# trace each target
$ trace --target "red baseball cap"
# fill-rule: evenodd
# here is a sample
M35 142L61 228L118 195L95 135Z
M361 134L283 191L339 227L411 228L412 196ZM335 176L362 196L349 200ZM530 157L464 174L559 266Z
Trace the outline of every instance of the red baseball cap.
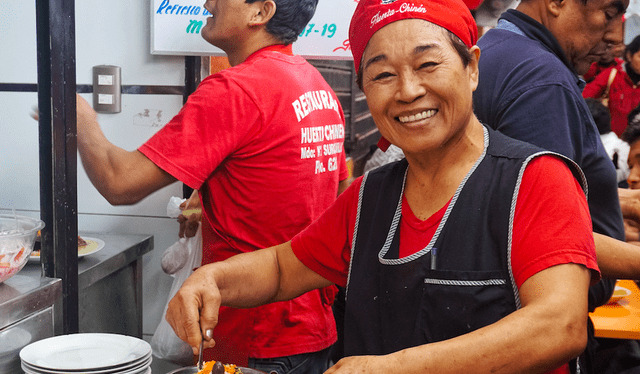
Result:
M446 29L450 31L458 37L470 48L477 43L478 32L476 23L467 5L461 0L360 0L352 17L349 29L349 40L356 72L358 72L364 51L373 34L384 26L396 21L406 19L423 19ZM390 143L382 137L378 145L385 152Z

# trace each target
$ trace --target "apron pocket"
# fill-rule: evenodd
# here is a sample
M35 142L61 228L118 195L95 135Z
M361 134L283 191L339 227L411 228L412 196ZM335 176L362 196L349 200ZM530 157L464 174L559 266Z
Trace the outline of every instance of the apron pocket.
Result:
M503 271L466 271L430 270L424 279L423 294L420 311L422 331L427 342L436 342L462 335L495 322L507 315L515 309L515 300L510 282Z

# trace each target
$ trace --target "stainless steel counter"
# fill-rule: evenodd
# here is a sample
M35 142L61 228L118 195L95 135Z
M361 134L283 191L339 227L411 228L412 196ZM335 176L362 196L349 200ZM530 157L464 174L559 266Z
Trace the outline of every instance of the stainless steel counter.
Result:
M0 284L0 373L21 373L20 367L19 352L23 347L32 342L46 338L54 335L54 325L61 325L61 320L56 321L56 316L54 312L54 305L61 302L62 285L60 279L56 279L26 276L20 273Z
M99 332L123 334L142 338L142 256L153 249L153 237L146 235L81 232L79 235L103 240L106 244L101 250L78 259L79 309L79 332ZM17 372L6 368L19 367L19 350L31 342L62 333L61 304L61 279L42 278L42 270L39 262L30 262L16 275L0 285L0 374ZM21 343L4 353L9 341L16 342L17 330ZM29 322L24 326L20 325L31 319L38 323ZM27 340L24 331L31 337Z

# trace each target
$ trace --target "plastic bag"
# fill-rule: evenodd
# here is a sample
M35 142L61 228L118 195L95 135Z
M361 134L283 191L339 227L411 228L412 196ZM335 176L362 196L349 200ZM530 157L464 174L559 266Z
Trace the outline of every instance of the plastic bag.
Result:
M171 197L169 202L167 206L167 215L172 218L177 218L182 212L183 211L179 208L181 204L186 201L186 199L173 196L174 197Z
M191 347L185 342L179 339L165 318L167 309L165 305L160 324L158 326L151 340L151 345L153 353L156 357L181 365L193 365L193 352ZM184 257L184 263L173 274L174 280L168 296L167 302L172 299L183 283L193 272L193 269L201 266L202 252L202 238L201 227L199 227L195 236L190 238L183 238L167 249L163 255L163 262L165 257L169 252L174 254L181 253Z
M161 266L164 272L167 274L173 275L185 265L188 259L189 253L188 249L186 249L186 242L187 238L181 238L177 243L166 249L162 256L161 262ZM167 215L172 218L177 218L182 212L180 205L187 200L186 199L172 196L167 206Z

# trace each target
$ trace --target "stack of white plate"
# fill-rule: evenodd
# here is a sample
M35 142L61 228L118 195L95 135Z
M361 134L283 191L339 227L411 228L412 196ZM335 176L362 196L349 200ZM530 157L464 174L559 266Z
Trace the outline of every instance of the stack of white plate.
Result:
M27 374L53 374L74 373L109 374L113 373L124 374L151 374L152 353L151 346L143 340L125 335L98 333L82 333L78 334L62 335L37 341L26 346L19 352L23 371Z

